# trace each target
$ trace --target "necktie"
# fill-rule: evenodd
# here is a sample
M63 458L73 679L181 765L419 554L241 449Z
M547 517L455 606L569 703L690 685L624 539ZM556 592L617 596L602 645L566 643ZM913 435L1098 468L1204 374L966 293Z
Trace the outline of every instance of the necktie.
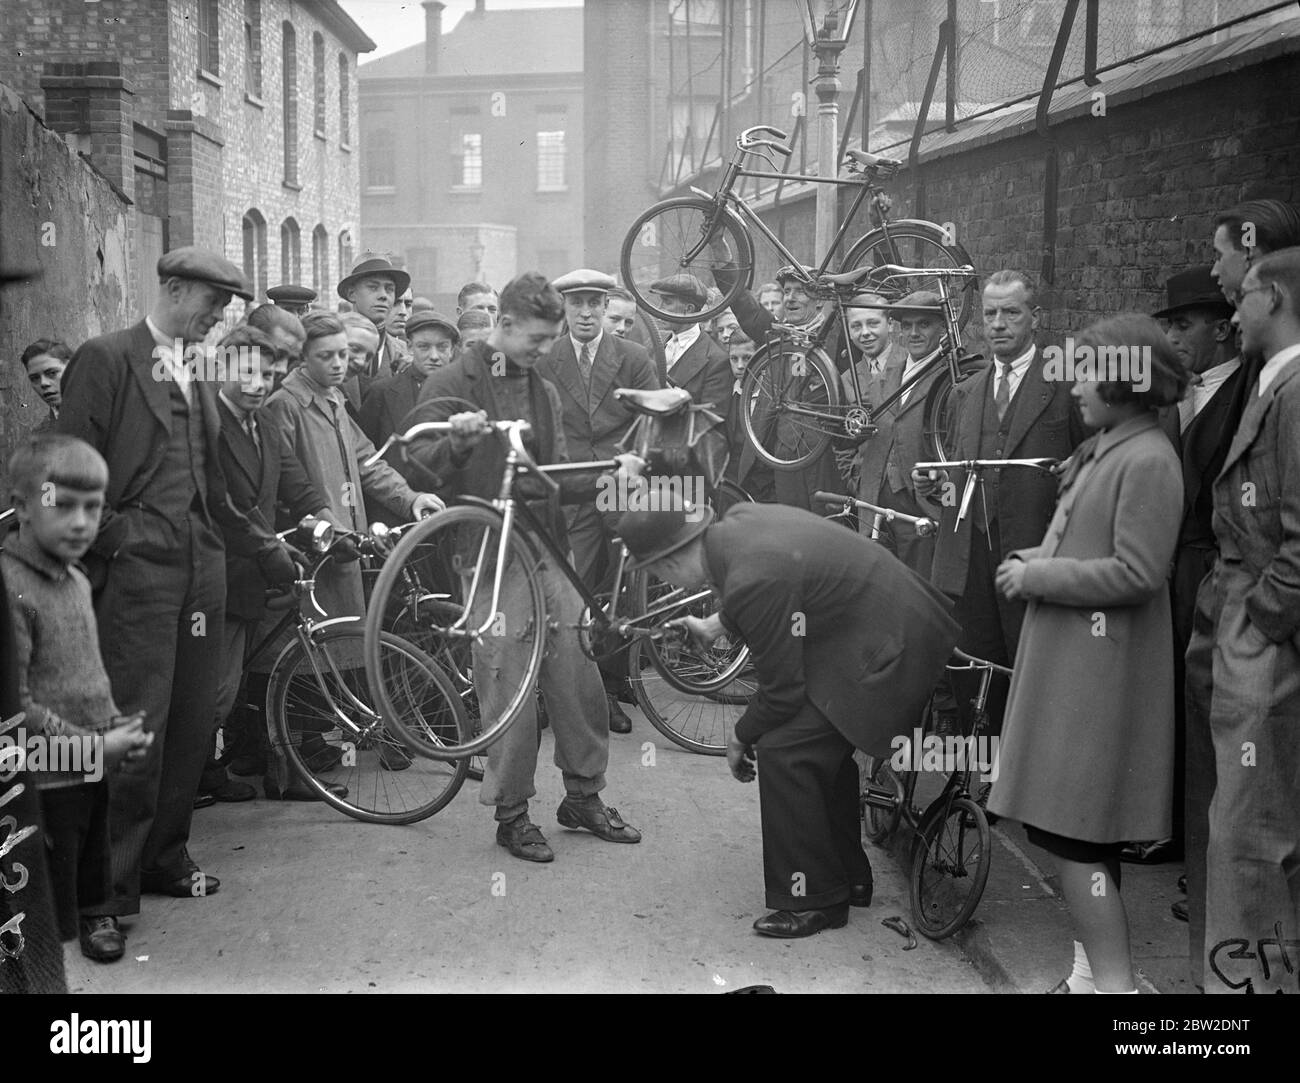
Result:
M261 453L260 440L251 414L246 414L244 420L244 427L260 457Z
M1010 400L1010 378L1012 366L1012 362L1001 362L1002 370L995 393L994 402L999 422L1004 419Z
M583 343L579 356L579 366L584 385L590 385L592 362L589 344Z
M340 405L335 399L329 398L332 422L335 433L343 471L344 483L343 502L352 520L354 528L360 530L362 525L358 516L359 511L358 506L361 496L353 484L350 459L342 433L339 413Z

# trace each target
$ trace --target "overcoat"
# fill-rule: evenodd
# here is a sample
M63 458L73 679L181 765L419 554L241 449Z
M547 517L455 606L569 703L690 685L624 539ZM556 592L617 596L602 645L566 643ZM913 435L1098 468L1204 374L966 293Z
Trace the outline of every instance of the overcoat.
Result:
M1174 757L1174 709L1172 632L1167 583L1182 513L1182 473L1179 458L1150 411L1091 437L1080 446L1062 480L1060 500L1041 546L1016 552L1026 563L1023 586L1030 599L1016 657L989 811L1066 837L1099 843L1164 838L1170 834Z
M677 360L667 375L667 385L684 389L690 393L694 403L709 405L720 414L725 411L733 382L728 352L717 344L708 334L701 330L696 340Z

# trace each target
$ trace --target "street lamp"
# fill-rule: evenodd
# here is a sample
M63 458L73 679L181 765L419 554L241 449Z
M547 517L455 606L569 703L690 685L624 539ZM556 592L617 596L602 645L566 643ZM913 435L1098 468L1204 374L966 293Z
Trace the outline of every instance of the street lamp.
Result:
M847 46L860 0L795 0L803 23L806 40L818 60L816 76L816 92L818 99L818 158L820 175L832 178L838 174L838 98L841 86L838 76L840 55ZM837 187L830 184L820 184L816 195L816 253L823 258L833 242L837 227L838 209Z

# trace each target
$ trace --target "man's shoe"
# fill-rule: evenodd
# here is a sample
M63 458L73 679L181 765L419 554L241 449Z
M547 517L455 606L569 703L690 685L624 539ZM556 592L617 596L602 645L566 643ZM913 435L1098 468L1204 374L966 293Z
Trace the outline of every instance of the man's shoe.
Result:
M616 681L612 681L606 684L606 692L619 702L638 707L638 702L629 680L622 679Z
M391 740L381 740L378 745L378 756L382 768L389 771L397 771L404 770L410 767L413 761L411 755L403 748Z
M116 961L123 956L125 948L125 938L119 927L116 917L110 916L97 916L80 918L79 942L82 954L91 960L104 963Z
M308 733L303 735L299 751L306 766L314 773L324 773L336 768L342 763L343 753L341 749L325 742L319 734Z
M274 779L266 777L262 780L265 797L271 800L310 801L322 800L319 793L295 775L290 781L286 789L282 791ZM327 783L321 782L331 794L341 799L346 798L349 791L345 785L334 783Z
M873 880L869 872L865 882L851 885L848 902L850 906L864 908L870 906L873 895Z
M215 804L217 799L214 795L198 793L195 797L193 804L195 810L206 808Z
M605 806L598 796L578 797L566 795L557 810L557 819L561 826L571 829L585 829L607 841L623 843L639 843L642 837L639 831L625 823L613 807Z
M791 939L807 937L829 928L841 928L847 924L848 904L842 904L831 908L800 911L774 911L755 921L753 927L761 935L778 938Z
M1153 865L1183 859L1182 847L1170 837L1162 840L1131 842L1121 849L1120 857L1123 862L1145 865Z
M176 878L164 878L142 875L141 880L141 890L143 894L163 895L178 898L202 897L217 893L220 887L220 880L196 868Z
M227 778L222 784L211 789L202 790L198 796L210 796L218 802L229 803L235 803L253 800L257 794L255 787L249 784L232 780Z
M511 820L499 822L496 834L497 844L506 848L513 856L529 861L544 863L553 861L554 854L539 829L529 819L526 812Z
M1189 903L1187 899L1180 899L1171 904L1171 912L1176 919L1183 922L1189 922Z
M632 729L632 722L630 718L622 709L618 700L612 695L608 695L607 699L609 715L609 730L614 733L625 734L630 733Z
M236 755L230 762L227 768L230 774L245 777L263 775L268 767L265 754Z

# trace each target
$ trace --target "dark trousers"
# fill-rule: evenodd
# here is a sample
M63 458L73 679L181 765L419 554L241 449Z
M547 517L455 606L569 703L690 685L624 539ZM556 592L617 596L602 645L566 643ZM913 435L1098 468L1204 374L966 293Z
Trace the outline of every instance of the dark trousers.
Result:
M935 536L920 537L910 523L891 524L884 522L881 528L882 540L887 533L890 539L884 543L907 567L926 581L930 580L935 549ZM912 516L926 516L930 512L918 503L909 489L893 491L886 481L882 483L877 503L881 506ZM872 519L871 512L860 511L860 515L868 532Z
M862 848L859 809L859 774L852 747L817 708L808 702L792 720L764 734L755 744L760 798L766 904L770 909L795 911L827 908L847 902L850 884L866 882L871 866Z
M112 562L105 587L96 604L101 652L121 713L145 712L145 725L156 737L144 760L124 763L109 779L111 836L114 894L96 913L122 915L138 913L141 874L173 879L192 872L187 852L194 802L211 739L224 636L225 570L223 543L209 526L192 516L170 525L136 508L123 513L137 518L128 535L133 539Z
M44 789L40 791L54 900L61 940L75 939L79 933L79 917L82 912L92 912L108 898L111 892L110 836L107 782L102 780L94 783Z
M1217 553L1216 548L1183 546L1176 553L1171 588L1171 608L1174 630L1175 692L1175 771L1174 780L1173 837L1180 846L1185 843L1186 820L1188 799L1187 776L1191 770L1210 775L1209 792L1212 793L1213 762L1212 749L1207 726L1194 764L1188 760L1188 728L1191 723L1188 711L1186 653L1192 636L1198 587L1213 568ZM1197 790L1204 793L1206 785L1198 780Z
M836 465L832 445L828 443L822 454L807 466L797 470L773 470L775 502L808 510L820 515L825 514L826 507L814 504L813 494L819 490L839 493L843 491L843 484Z
M620 512L600 512L594 503L565 506L568 539L572 550L573 568L589 591L597 595L610 592L617 566L618 550L614 543ZM614 691L627 677L627 651L623 650L601 660L599 665L606 687ZM622 585L625 590L628 585L626 579Z

